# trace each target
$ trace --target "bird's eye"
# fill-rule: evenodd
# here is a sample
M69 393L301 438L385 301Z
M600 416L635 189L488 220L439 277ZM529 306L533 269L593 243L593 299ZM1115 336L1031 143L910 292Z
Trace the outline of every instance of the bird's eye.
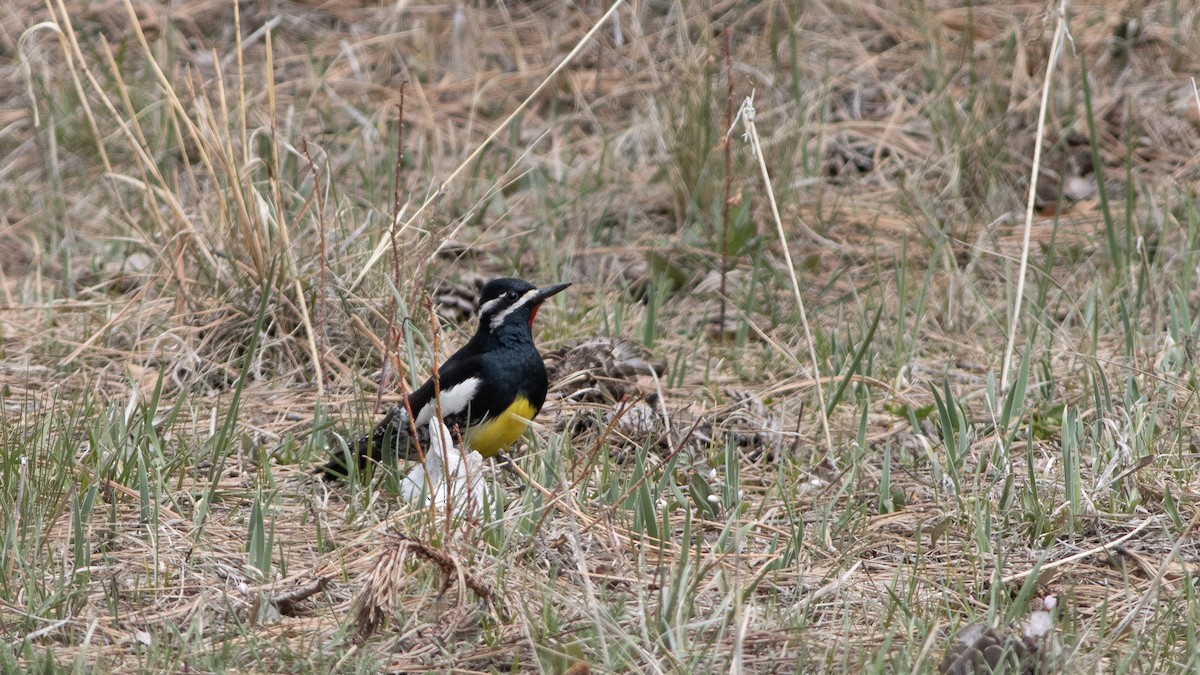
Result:
M505 297L508 299L512 299L516 297L516 293L512 291L509 291L505 293Z

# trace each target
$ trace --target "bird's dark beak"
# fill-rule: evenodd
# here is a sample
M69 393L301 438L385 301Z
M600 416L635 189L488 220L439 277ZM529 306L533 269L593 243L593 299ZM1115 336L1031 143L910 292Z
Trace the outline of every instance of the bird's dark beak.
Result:
M572 284L568 282L565 283L549 286L539 289L532 302L534 306L539 305L552 296L564 290Z
M546 287L539 289L531 304L531 311L529 319L529 324L531 328L540 306L545 300L572 285L569 282Z

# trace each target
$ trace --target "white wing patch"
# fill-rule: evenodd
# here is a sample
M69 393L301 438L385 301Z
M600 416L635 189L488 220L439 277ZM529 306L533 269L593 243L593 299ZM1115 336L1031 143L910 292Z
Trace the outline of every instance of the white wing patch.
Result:
M538 293L538 289L535 288L529 291L499 314L492 318L490 325L491 329L495 330L502 324L506 317L518 309L528 304Z
M478 391L482 381L479 377L471 377L449 388L441 389L440 403L442 418L448 417L466 411ZM437 400L430 400L417 414L416 422L418 426L424 426L430 421L437 410Z

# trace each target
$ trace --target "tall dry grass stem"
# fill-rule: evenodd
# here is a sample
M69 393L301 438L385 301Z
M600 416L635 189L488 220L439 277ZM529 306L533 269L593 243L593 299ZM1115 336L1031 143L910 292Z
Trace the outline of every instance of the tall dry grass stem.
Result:
M302 150L313 176L314 193L316 197L317 207L317 212L319 259L319 270L318 285L314 299L314 313L320 346L318 362L322 361L324 356L329 353L327 330L325 323L327 281L328 267L324 193L321 178L321 174L309 151L307 141L302 139Z
M393 192L391 218L392 223L397 222L402 212L400 190L404 145L404 107L407 82L401 82L399 90L399 100L397 106L397 149L393 169ZM382 403L382 396L388 380L388 367L392 362L393 349L398 352L403 329L395 327L396 295L391 295L389 303L389 310L387 316L387 328L385 332L385 346L379 384L376 393L375 407L377 412ZM394 289L400 289L400 252L394 228L389 228L387 240L390 244L392 253L392 283ZM403 388L403 376L399 377Z
M721 267L719 297L719 322L720 330L725 331L727 299L726 293L729 264L728 258L729 248L729 223L732 198L732 146L730 136L726 133L722 138L725 174L724 179L722 208ZM732 68L732 29L727 25L724 30L723 53L726 75L725 117L724 124L726 129L732 128L734 111L733 102L734 88Z
M767 168L755 122L755 110L752 95L744 100L737 117L744 125L747 137L750 142L752 153L758 164L784 255L793 293L798 309L814 373L813 378L817 394L819 409L819 416L828 456L832 456L834 452L820 371L820 366L802 295L799 286L798 277L776 200L769 172ZM727 138L732 132L732 125L727 133Z
M1037 196L1037 188L1041 162L1042 150L1052 77L1060 57L1063 44L1067 35L1067 10L1068 0L1060 0L1058 11L1058 19L1052 41L1050 53L1044 77L1039 113L1034 142L1034 154L1028 191L1016 293L1013 309L1009 325L1004 357L1001 369L1001 393L1007 392L1014 349L1018 329L1021 324L1021 313L1031 240L1032 224Z

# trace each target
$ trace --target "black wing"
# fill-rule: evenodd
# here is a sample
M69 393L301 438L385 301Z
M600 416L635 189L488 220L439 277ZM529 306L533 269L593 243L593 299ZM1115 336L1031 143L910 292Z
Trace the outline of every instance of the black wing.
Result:
M423 385L408 396L408 406L403 402L392 408L371 433L361 436L348 445L349 455L355 459L360 471L365 469L368 463L382 461L386 456L408 461L419 458L417 448L418 442L423 453L429 446L428 427L424 424L416 425L416 444L413 435L414 424L409 419L409 410L420 419L424 408L433 403L435 386L432 376ZM439 368L439 389L444 392L478 373L478 358L458 351ZM461 411L443 411L443 418L449 429L457 425L462 428L487 417L490 411L484 406L469 406ZM339 447L328 462L317 469L317 473L328 479L340 479L348 474L347 452Z

